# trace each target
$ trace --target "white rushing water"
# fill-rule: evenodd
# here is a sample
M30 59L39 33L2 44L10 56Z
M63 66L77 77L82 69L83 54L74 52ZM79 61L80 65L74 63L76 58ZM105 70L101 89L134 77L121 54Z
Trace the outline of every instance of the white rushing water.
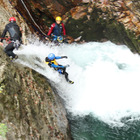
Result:
M17 61L35 69L37 71L41 73L53 81L58 90L60 95L65 99L67 109L75 115L85 115L91 113L95 116L107 123L117 125L123 125L120 121L122 117L125 117L131 115L131 119L139 119L140 109L140 57L136 54L131 53L127 47L123 45L116 45L110 42L100 43L96 42L92 42L83 44L76 44L57 46L46 45L37 41L32 44L21 47L23 48L15 52L20 56L25 55L26 57L25 61L17 60ZM69 74L69 78L75 82L73 85L66 83L64 76L60 75L55 71L47 66L44 62L45 57L50 53L53 53L57 56L68 56L68 59L63 59L56 61L63 65L69 64L71 66L66 70ZM41 63L36 60L36 56L41 59ZM35 65L34 64L40 65L43 69Z

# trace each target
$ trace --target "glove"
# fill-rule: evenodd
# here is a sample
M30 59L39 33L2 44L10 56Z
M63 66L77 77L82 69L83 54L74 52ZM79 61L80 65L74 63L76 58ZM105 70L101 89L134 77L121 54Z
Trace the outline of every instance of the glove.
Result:
M49 38L51 37L47 35L45 38L47 40L51 39Z
M61 56L61 58L69 58L66 56Z
M65 67L66 68L71 66L69 65L67 65L63 67Z

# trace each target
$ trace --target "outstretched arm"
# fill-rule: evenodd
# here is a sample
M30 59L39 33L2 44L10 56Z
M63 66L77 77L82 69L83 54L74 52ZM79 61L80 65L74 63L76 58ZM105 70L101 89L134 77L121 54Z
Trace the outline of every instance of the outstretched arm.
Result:
M57 59L68 58L67 56L56 56L55 59Z

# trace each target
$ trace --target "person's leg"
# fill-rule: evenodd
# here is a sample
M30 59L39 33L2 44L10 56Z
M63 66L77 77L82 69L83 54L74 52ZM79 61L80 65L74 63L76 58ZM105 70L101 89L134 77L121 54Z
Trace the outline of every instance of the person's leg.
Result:
M59 73L64 75L67 82L70 82L68 83L74 84L74 82L70 80L69 81L68 74L66 71L66 68L62 68L64 69L58 69L58 71Z
M13 53L14 47L14 43L12 42L10 43L6 46L4 50L5 52L9 57L12 56L12 58L16 58L14 57L18 56Z
M66 72L64 73L66 81L68 82L69 81L68 77L68 73Z
M68 82L68 74L69 73L65 72L66 68L62 69L58 69L58 72L61 74L65 75L66 82L67 80Z
M74 84L74 82L70 80L69 81L68 74L67 72L64 72L65 77L66 81L72 84Z

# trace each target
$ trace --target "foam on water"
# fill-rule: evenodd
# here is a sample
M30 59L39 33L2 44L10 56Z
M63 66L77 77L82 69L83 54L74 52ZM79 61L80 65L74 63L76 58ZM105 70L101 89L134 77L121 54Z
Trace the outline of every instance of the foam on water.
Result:
M95 116L107 123L116 125L123 125L121 122L121 118L129 116L133 116L133 119L139 119L140 109L140 90L139 86L140 80L140 57L136 54L131 53L127 47L123 45L116 45L110 42L100 43L96 42L92 42L83 44L77 44L57 46L46 45L41 42L36 41L32 44L27 45L22 47L22 49L16 52L19 56L24 55L31 60L31 63L19 60L17 61L33 68L47 77L52 80L55 84L58 90L61 97L65 99L67 109L75 115L85 115L91 113ZM58 60L59 63L65 65L70 63L70 67L66 69L69 74L69 78L75 82L75 84L71 85L67 83L62 75L60 75L55 71L51 69L43 62L45 58L49 53L54 53L59 56L67 55L69 59L64 59ZM38 63L45 69L41 69L37 67L34 67L34 63L36 60L29 56L35 56L41 59L42 63Z

